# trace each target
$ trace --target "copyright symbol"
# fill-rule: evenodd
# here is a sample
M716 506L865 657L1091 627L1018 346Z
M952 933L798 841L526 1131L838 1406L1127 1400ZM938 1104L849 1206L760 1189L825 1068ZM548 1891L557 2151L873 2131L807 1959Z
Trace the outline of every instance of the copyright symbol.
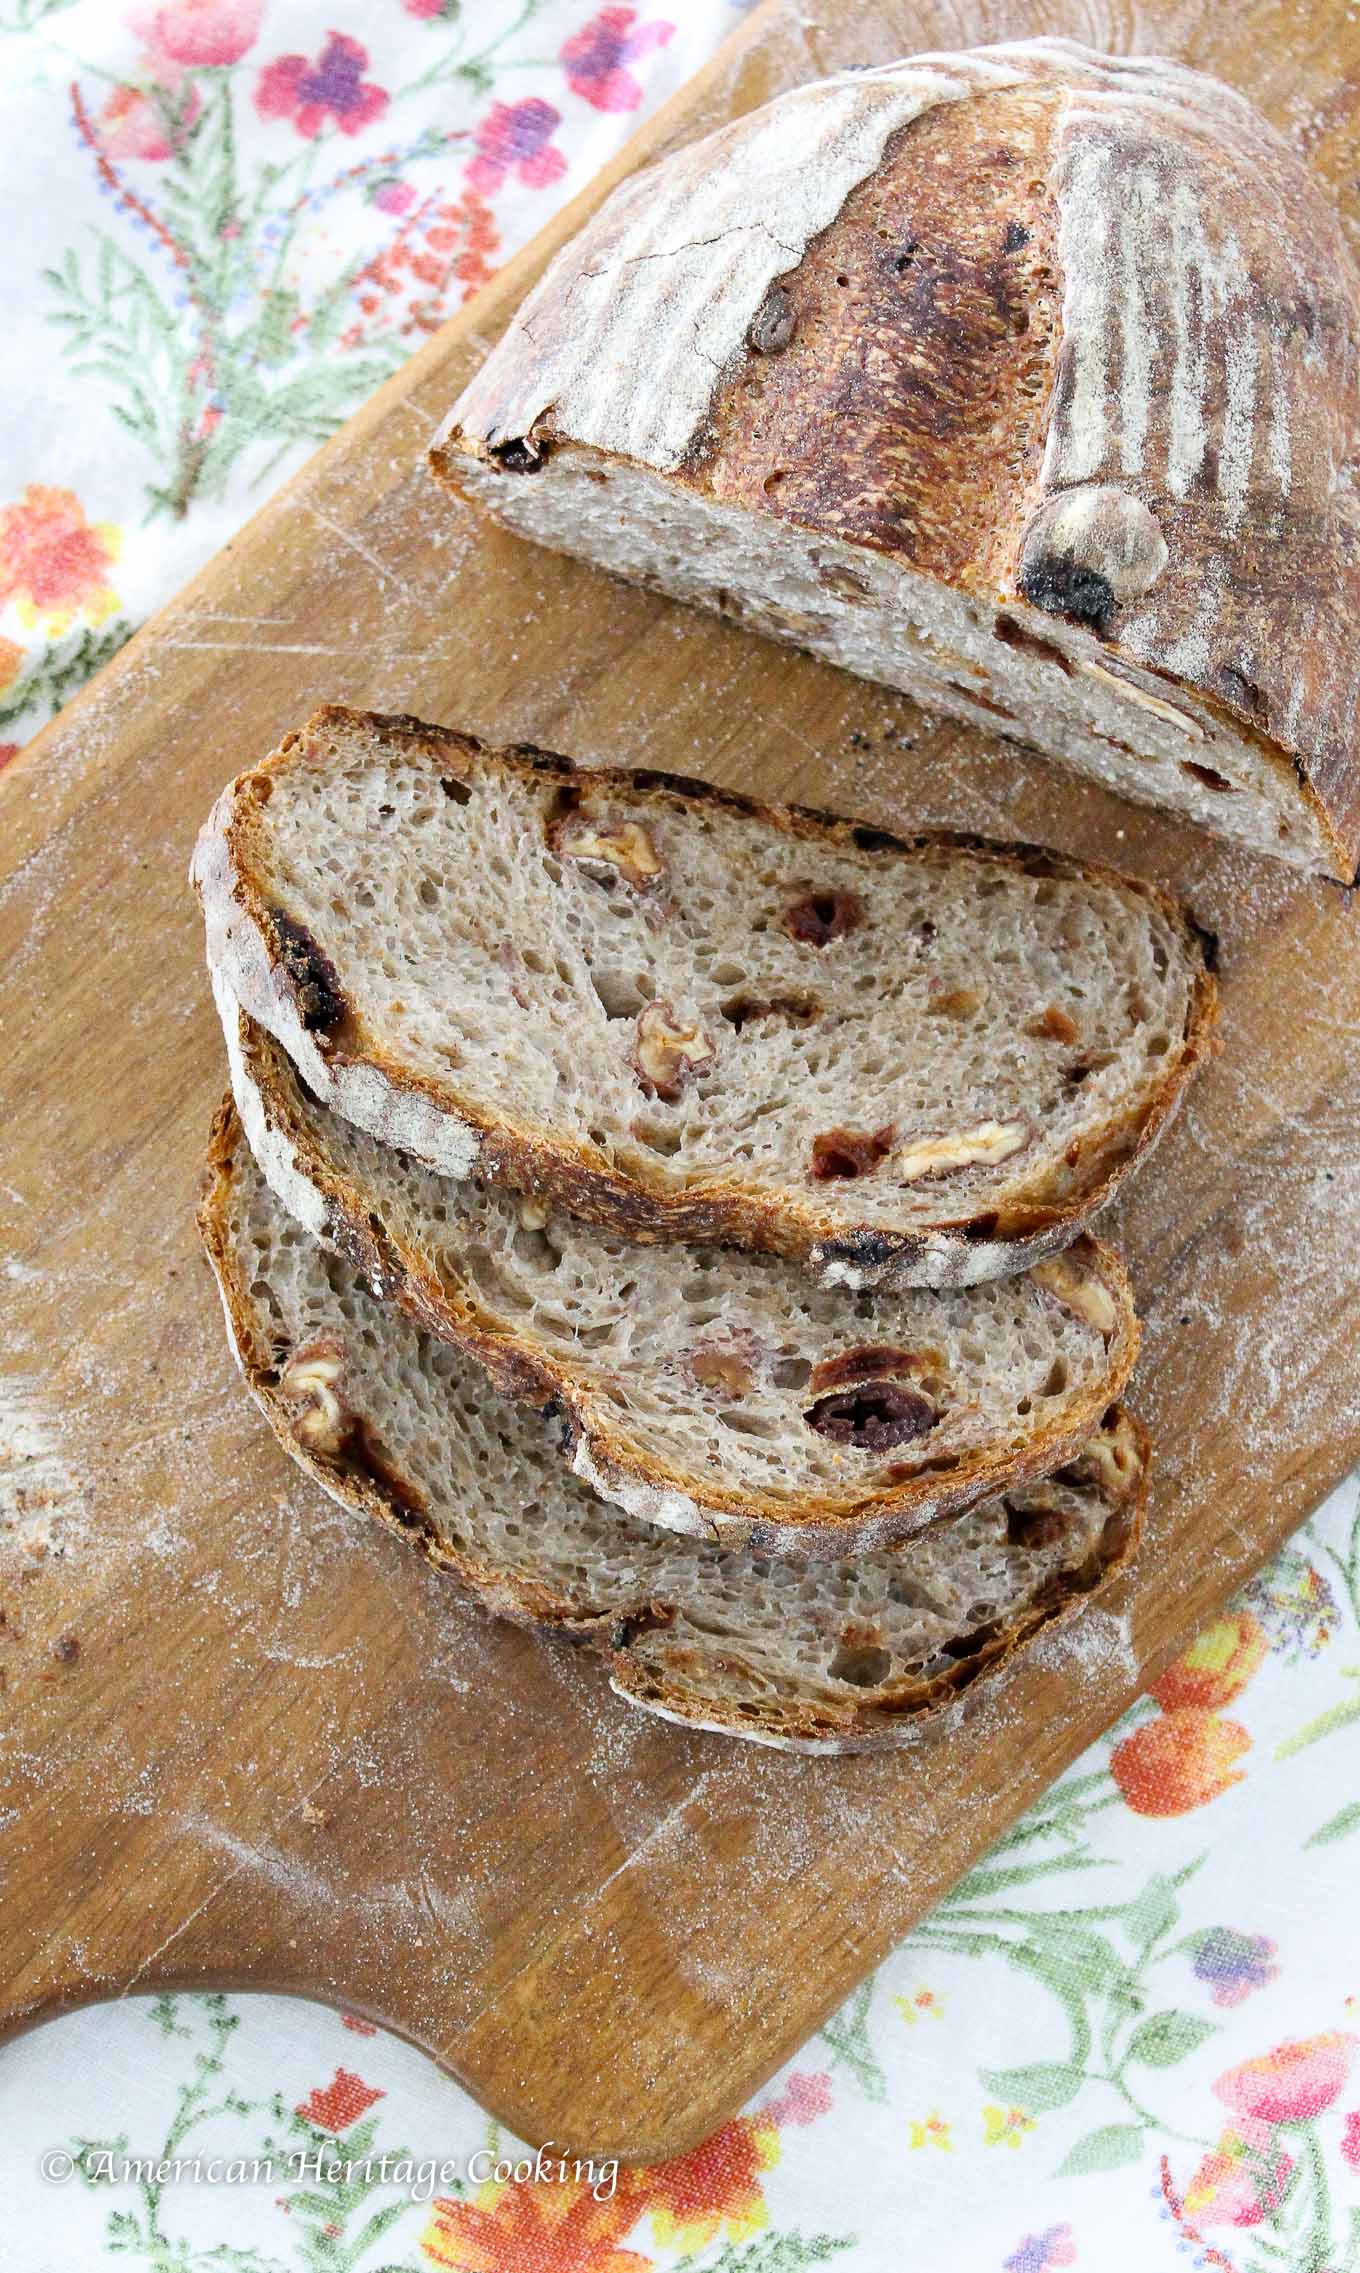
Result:
M74 2158L68 2151L58 2149L47 2152L41 2159L40 2170L43 2179L54 2184L65 2184L73 2177L75 2168Z

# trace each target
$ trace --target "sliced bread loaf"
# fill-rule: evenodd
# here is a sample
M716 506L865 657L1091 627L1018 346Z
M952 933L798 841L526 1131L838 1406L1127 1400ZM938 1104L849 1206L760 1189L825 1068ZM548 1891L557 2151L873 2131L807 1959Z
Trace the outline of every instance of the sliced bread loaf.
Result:
M1045 852L935 834L908 841L803 809L774 807L659 774L581 771L543 752L485 750L466 735L329 708L223 793L198 843L193 871L207 923L209 960L247 1011L280 1040L316 1095L368 1132L452 1177L480 1174L550 1198L633 1237L735 1242L808 1261L828 1283L959 1285L1014 1271L1068 1243L1172 1115L1217 1014L1204 937L1162 893L1111 871Z
M1062 39L887 61L795 89L623 181L531 290L435 440L432 462L443 481L523 534L785 638L981 727L1021 738L1138 800L1165 805L1269 853L1352 880L1360 852L1360 549L1355 536L1360 430L1360 280L1340 222L1306 164L1240 95L1165 58L1101 55Z
M1087 1237L1025 1274L971 1288L852 1295L820 1288L797 1263L742 1250L644 1245L484 1182L444 1178L368 1136L308 1095L284 1050L227 997L218 980L235 1099L255 1156L276 1194L306 1229L354 1261L380 1295L398 1300L421 1325L481 1361L502 1391L553 1412L574 1471L639 1519L770 1554L825 1555L886 1545L1023 1478L1045 1474L1078 1447L1128 1380L1138 1333L1126 1278L1116 1258Z
M1138 1533L1147 1447L1137 1424L1116 1408L1105 1414L1078 1458L1053 1479L998 1497L904 1549L847 1563L766 1562L649 1528L606 1506L557 1459L549 1423L489 1392L479 1366L372 1295L351 1263L316 1246L279 1204L257 1170L228 1103L215 1124L200 1223L243 1374L285 1449L338 1500L389 1525L496 1614L582 1638L602 1651L615 1690L650 1710L692 1724L805 1751L854 1752L905 1741L923 1713L949 1700L1102 1584L1125 1560Z

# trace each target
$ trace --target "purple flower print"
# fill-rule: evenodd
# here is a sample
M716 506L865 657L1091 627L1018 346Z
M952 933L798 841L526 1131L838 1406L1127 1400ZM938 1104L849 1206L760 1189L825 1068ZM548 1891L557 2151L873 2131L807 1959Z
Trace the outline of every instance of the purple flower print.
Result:
M514 172L527 187L548 188L565 174L567 161L561 151L552 146L551 138L560 122L560 113L542 98L527 98L511 105L497 101L476 130L476 153L465 170L469 186L481 195L490 195L500 188L508 173Z
M1046 2229L1042 2234L1025 2236L1013 2254L1004 2261L1003 2273L1050 2273L1050 2269L1070 2266L1076 2264L1076 2252L1070 2226L1065 2224Z
M300 134L315 141L331 121L346 135L354 136L384 113L390 99L383 89L361 77L369 62L368 52L359 42L332 30L317 62L296 54L277 58L262 71L254 98L261 117L291 120Z
M670 42L675 28L669 21L655 20L639 26L635 8L605 7L566 42L560 54L570 89L599 110L618 113L637 109L645 96L642 83L624 67Z
M1238 2006L1251 1992L1264 1987L1278 1976L1279 1967L1273 1962L1277 1946L1266 1937L1246 1934L1227 1927L1212 1927L1202 1937L1192 1966L1196 1978L1211 1985L1212 2002L1221 2007Z

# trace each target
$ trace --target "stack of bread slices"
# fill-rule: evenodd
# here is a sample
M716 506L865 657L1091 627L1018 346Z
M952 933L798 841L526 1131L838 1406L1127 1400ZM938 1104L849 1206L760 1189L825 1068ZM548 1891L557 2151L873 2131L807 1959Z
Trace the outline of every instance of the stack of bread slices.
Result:
M328 708L222 793L193 862L232 1083L213 1130L201 1223L243 1374L286 1449L338 1499L398 1530L491 1611L587 1641L621 1695L676 1720L814 1752L880 1748L1106 1584L1136 1541L1148 1467L1145 1434L1120 1403L1139 1339L1126 1271L1086 1226L1168 1121L1209 1042L1216 1006L1210 941L1155 887L1064 856L936 833L913 839L651 773L588 771L534 749L491 750L454 731Z

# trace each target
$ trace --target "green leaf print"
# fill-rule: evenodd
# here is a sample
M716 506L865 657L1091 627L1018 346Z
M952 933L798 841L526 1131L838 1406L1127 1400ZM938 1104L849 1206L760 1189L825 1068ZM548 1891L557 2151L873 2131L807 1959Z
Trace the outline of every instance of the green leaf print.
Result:
M980 2084L1008 2103L1022 2106L1030 2113L1043 2113L1062 2107L1076 2097L1085 2078L1081 2068L1067 2063L1038 2063L1002 2070L978 2070Z
M868 2018L872 2002L875 1982L873 1977L863 1983L837 2015L822 2028L821 2035L831 2054L832 2066L845 2065L854 2076L866 2098L879 2104L887 2100L888 2090L886 2076L874 2050L868 2027Z
M1294 1755L1314 1743L1360 1720L1360 1695L1337 1704L1310 1720L1276 1747L1275 1758L1281 1760ZM1340 1668L1343 1678L1360 1681L1360 1667Z
M1303 1842L1305 1849L1330 1844L1343 1838L1360 1828L1360 1802L1351 1802L1325 1822Z
M1185 2058L1216 2032L1213 2025L1188 2012L1169 2009L1152 2015L1137 2027L1129 2044L1127 2058L1131 2061L1154 2067L1168 2067Z
M1142 2150L1144 2133L1140 2125L1110 2124L1090 2133L1076 2143L1059 2167L1057 2175L1083 2175L1113 2169L1137 2160Z

